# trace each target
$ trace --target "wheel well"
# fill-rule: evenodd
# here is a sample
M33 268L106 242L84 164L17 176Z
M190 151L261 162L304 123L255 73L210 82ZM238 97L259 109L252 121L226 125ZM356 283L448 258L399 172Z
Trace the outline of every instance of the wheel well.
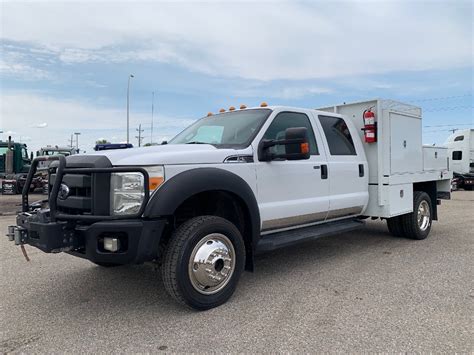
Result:
M429 181L425 182L413 183L413 190L416 191L421 191L426 192L429 196L431 200L432 209L433 213L433 220L437 220L438 219L437 212L437 186L435 181Z
M214 190L198 193L188 198L180 204L170 218L170 226L164 236L162 243L162 248L166 247L172 232L184 222L194 217L205 215L219 216L228 220L235 225L240 232L244 241L246 250L246 269L253 270L252 235L252 228L249 210L245 203L239 196L227 191Z

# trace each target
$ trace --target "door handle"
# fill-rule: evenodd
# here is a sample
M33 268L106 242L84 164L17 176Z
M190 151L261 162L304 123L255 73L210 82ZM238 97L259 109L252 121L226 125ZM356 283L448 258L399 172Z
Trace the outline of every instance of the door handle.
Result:
M363 164L359 164L359 177L363 177L364 175L364 166Z
M325 165L321 165L321 179L327 179L328 177L328 170L327 165L323 164Z

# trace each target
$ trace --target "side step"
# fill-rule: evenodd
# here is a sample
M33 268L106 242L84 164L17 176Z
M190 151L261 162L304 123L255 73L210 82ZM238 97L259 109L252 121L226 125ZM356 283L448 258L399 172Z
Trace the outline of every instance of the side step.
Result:
M327 236L346 232L361 228L365 225L365 222L358 219L347 219L349 220L344 220L326 223L313 226L306 227L279 232L262 236L256 248L256 252L259 253L270 251L291 245Z

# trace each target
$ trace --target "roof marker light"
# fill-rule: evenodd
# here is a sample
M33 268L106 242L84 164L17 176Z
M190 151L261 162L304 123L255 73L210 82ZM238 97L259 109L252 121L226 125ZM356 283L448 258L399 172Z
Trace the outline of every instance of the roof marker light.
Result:
M269 105L265 102L262 102L260 105L260 107L266 107Z
M235 109L234 105L233 107L232 105L229 109L229 111L234 111Z
M207 117L211 116L214 114L212 112L208 112L207 115Z
M225 112L226 110L222 108L218 111L221 113Z
M240 107L240 109L245 109L248 107L246 105L242 104Z

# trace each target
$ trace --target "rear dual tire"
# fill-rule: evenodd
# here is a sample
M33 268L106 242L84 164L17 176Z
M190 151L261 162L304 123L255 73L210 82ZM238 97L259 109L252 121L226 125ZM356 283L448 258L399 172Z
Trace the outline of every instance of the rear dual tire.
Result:
M398 237L403 237L419 240L426 239L430 232L432 223L432 203L428 194L421 191L414 191L414 201L413 212L408 214L403 215L387 219L387 225L391 234Z

